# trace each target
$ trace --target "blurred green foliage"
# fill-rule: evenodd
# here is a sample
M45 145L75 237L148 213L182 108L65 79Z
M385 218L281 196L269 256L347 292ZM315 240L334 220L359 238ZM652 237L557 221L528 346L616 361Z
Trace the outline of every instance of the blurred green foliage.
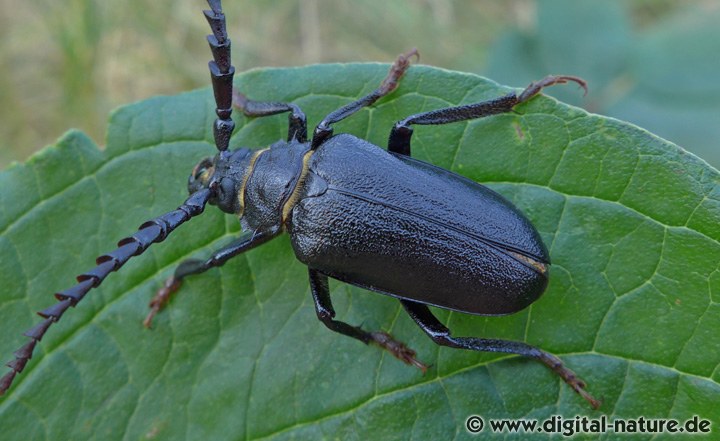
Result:
M230 19L229 31L234 43L234 61L239 71L261 66L290 66L333 61L391 61L397 53L414 46L420 49L424 63L446 68L483 74L503 84L521 86L550 72L582 75L591 81L591 94L582 102L573 91L561 97L597 112L629 120L696 152L718 166L720 154L711 152L720 127L719 106L720 84L714 81L720 61L717 1L708 0L682 1L659 0L609 1L496 1L408 0L388 2L381 0L334 1L326 0L272 0L260 2L227 0L224 6ZM209 54L203 37L208 31L200 10L205 2L185 0L167 0L110 2L98 0L32 0L24 2L0 0L0 61L5 71L0 76L0 168L13 160L22 160L72 127L80 128L103 145L107 116L116 106L158 94L171 94L209 84L206 64Z
M632 122L695 153L716 167L720 166L720 104L720 84L717 80L720 68L720 2L684 2L680 4L666 3L672 9L671 13L644 26L632 22L628 2L608 1L569 2L560 0L541 1L533 26L505 33L493 46L485 73L489 77L510 84L523 84L549 73L571 73L585 78L590 83L590 92L585 99L567 88L549 92L566 102L581 106L590 111Z

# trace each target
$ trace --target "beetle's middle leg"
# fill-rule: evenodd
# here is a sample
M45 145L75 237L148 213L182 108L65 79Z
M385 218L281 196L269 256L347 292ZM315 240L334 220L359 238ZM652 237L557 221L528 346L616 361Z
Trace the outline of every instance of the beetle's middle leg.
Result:
M371 105L379 99L387 95L397 88L401 78L410 66L410 60L413 56L420 57L416 48L411 50L398 56L396 60L389 70L387 75L378 88L369 94L338 109L327 115L315 128L311 144L313 150L320 146L324 140L328 139L333 133L332 125L339 122L355 113L361 109Z
M532 358L543 363L564 380L569 386L590 403L593 408L597 409L601 403L589 394L585 389L586 385L575 373L565 366L559 358L538 348L521 342L497 339L488 339L472 337L452 337L450 330L441 323L432 313L426 304L405 300L400 300L403 306L410 316L435 343L440 345L484 352L500 352L520 355Z
M512 111L515 106L528 100L539 93L545 87L572 81L578 84L587 92L586 82L580 78L572 76L556 76L550 75L539 81L531 83L525 90L518 95L514 92L498 98L468 105L444 108L412 115L396 123L392 129L389 137L388 146L389 151L407 156L411 155L410 141L413 133L412 125L438 125L474 119Z
M150 328L154 317L161 309L165 307L169 300L171 295L179 289L184 278L190 275L199 274L213 268L221 266L230 259L263 243L274 237L274 235L260 232L256 233L250 233L242 236L228 245L215 252L207 260L191 259L183 261L176 269L173 275L165 281L162 288L160 288L149 304L151 310L143 322L146 327Z
M427 369L427 366L415 358L416 353L401 342L397 341L389 334L381 331L369 332L364 330L360 327L353 326L341 321L334 320L335 314L330 297L328 281L328 277L315 269L309 268L309 277L311 290L317 315L320 321L333 331L359 340L366 344L374 343L391 353L395 357L408 364L416 366L425 373Z

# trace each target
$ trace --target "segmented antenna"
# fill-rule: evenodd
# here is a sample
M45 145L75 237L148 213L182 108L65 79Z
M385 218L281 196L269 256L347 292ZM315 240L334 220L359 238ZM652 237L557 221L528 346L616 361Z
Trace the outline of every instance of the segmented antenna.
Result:
M227 35L225 15L222 11L221 0L207 0L211 10L203 11L214 35L208 35L207 39L213 55L214 60L209 62L209 66L216 105L216 113L218 117L215 121L213 131L217 149L222 152L228 149L230 137L234 129L235 125L231 117L232 109L232 83L235 70L231 63L231 42Z
M66 310L71 306L75 307L80 302L90 289L98 287L109 273L117 270L125 264L130 258L141 254L153 243L161 242L177 227L191 218L202 213L208 200L213 192L207 188L194 193L177 209L155 218L142 224L133 236L122 239L115 250L96 259L97 267L76 277L78 283L70 288L54 294L59 302L37 313L45 320L22 334L29 337L30 341L14 352L15 359L6 364L12 370L0 379L0 395L4 394L10 387L16 375L22 371L32 356L35 346L42 338L52 323L59 321Z

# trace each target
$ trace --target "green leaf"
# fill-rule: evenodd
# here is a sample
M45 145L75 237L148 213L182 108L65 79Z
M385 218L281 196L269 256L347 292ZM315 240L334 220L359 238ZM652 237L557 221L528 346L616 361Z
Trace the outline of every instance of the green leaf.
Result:
M464 428L466 417L475 414L488 418L546 418L556 414L572 419L575 415L685 419L697 415L719 428L720 296L720 207L717 171L687 152L637 127L539 97L507 114L464 123L416 128L413 155L482 182L503 193L530 217L547 243L553 260L549 290L528 309L507 317L480 317L435 310L455 334L524 340L559 355L604 403L596 412L545 367L525 358L436 347L406 316L395 299L331 281L331 289L339 319L390 332L418 351L419 358L433 366L425 376L381 351L328 331L315 317L304 266L295 260L286 235L230 261L222 268L189 279L149 332L141 326L149 300L182 259L206 256L239 234L238 220L212 207L110 277L48 332L29 364L0 404L3 439L432 439L471 438ZM95 259L146 220L175 208L186 198L186 177L198 159L214 153L210 128L215 112L209 89L174 96L155 98L119 109L112 115L106 149L101 152L85 135L71 130L54 146L0 174L0 275L1 353L7 357L26 340L20 333L40 320L32 313L53 304L52 294L73 284L73 276L91 268ZM252 99L293 101L307 111L312 128L326 113L372 90L385 76L387 64L350 64L250 71L239 78L239 85ZM473 75L415 65L395 93L337 126L337 132L350 132L383 147L393 121L417 112L496 97L510 90ZM286 116L248 120L241 117L231 145L265 146L286 136ZM489 434L489 439L516 438L507 434Z
M517 84L525 84L550 72L571 72L589 81L591 88L584 105L599 113L630 121L673 141L704 158L716 167L720 167L720 153L716 141L720 136L720 83L717 78L720 67L720 57L708 55L720 53L720 9L706 4L677 3L672 14L652 26L645 27L631 26L630 9L639 7L637 3L614 0L586 0L581 2L564 0L546 0L538 3L537 21L531 29L511 31L499 38L490 53L486 75ZM581 97L567 89L553 89L550 94L570 103L581 103Z

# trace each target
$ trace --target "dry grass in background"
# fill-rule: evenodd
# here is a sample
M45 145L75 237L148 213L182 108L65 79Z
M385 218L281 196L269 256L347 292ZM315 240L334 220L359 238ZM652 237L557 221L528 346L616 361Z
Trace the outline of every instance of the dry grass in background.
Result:
M173 94L210 84L206 63L210 56L204 37L209 30L201 12L207 5L201 0L106 1L98 0L34 0L22 2L0 0L0 57L4 71L0 78L0 169L13 160L22 161L35 151L54 141L70 127L82 129L102 146L108 113L117 106L159 94ZM259 2L226 0L224 6L229 19L229 32L233 42L234 63L239 71L259 66L291 66L334 61L392 61L396 54L413 46L420 48L423 63L482 74L490 46L505 29L532 26L536 9L533 0L500 1L407 0L387 2L383 0L332 1L328 0L272 0ZM632 19L642 27L683 5L673 1L640 0L632 2Z

